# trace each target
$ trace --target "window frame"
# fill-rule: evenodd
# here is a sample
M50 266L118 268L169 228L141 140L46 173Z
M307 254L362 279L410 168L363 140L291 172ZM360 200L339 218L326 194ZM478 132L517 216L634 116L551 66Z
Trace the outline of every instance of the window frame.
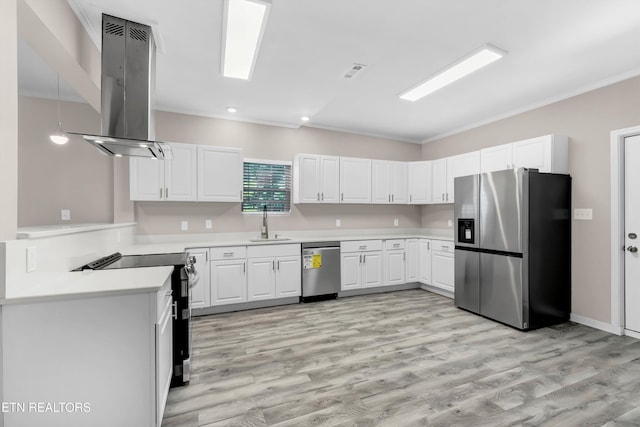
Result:
M241 214L251 216L262 215L262 212L243 212L244 192L244 185L245 181L244 172L244 163L257 163L289 166L291 175L291 183L289 203L289 210L285 212L275 212L269 211L268 214L270 216L290 216L292 211L293 187L293 161L279 160L258 159L254 158L244 158L243 161L242 193L243 194L241 203L240 204Z

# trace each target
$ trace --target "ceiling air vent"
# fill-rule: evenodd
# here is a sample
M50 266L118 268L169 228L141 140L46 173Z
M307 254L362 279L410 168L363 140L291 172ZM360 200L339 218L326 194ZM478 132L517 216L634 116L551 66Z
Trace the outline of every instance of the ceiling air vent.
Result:
M344 78L346 78L350 79L357 76L360 73L364 70L367 66L363 64L354 63L347 72L344 76Z

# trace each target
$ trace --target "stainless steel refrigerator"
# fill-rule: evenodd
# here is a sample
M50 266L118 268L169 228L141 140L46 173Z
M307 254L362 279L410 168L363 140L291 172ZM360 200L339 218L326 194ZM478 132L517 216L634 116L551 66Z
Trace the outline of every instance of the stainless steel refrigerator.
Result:
M571 224L570 219L571 177L567 175L540 173L536 170L521 168L455 178L454 184L455 202L455 305L461 308L522 330L539 328L568 320L571 306Z

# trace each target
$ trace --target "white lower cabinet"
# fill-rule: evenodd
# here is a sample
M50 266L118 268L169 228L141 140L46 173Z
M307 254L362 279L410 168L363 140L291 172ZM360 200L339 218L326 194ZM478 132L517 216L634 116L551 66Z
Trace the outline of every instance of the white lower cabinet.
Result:
M405 283L405 239L394 239L384 241L384 263L383 267L384 275L383 285L399 285Z
M432 266L431 240L427 239L419 239L419 250L418 259L419 257L418 266L419 282L426 285L431 285Z
M432 266L432 274L431 286L433 286L454 293L454 277L455 273L454 264L454 250L453 243L449 241L432 240Z
M419 282L419 239L407 239L405 243L405 282L408 283Z
M253 246L247 247L248 277L248 301L254 301L278 298L294 297L301 295L301 250L299 244L282 244L284 245Z
M377 287L382 285L382 240L368 240L366 241L347 241L341 243L341 291L371 287Z
M213 306L246 302L247 300L247 279L246 246L238 246L236 247L227 247L211 248L210 253L210 305Z

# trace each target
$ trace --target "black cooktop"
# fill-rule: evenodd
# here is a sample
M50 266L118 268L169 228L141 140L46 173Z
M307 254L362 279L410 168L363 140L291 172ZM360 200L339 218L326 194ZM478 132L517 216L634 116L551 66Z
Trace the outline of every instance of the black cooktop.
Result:
M117 252L86 264L81 267L73 271L92 270L98 270L117 269L162 266L177 266L186 264L187 257L186 253L151 254L141 255L123 255Z

